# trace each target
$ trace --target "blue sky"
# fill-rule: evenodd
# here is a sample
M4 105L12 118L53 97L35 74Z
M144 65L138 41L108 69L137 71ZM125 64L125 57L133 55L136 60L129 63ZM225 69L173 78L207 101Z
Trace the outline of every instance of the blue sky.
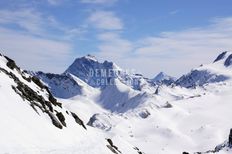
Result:
M231 8L232 4L232 0L193 0L195 1L186 0L80 0L0 0L0 50L5 54L15 59L24 69L37 70L59 73L63 72L73 61L77 57L83 56L89 53L95 55L100 61L107 60L113 61L121 67L127 69L134 69L148 77L152 77L159 72L162 71L175 76L179 76L184 73L188 72L191 68L196 67L202 63L209 63L222 51L232 49L232 12Z

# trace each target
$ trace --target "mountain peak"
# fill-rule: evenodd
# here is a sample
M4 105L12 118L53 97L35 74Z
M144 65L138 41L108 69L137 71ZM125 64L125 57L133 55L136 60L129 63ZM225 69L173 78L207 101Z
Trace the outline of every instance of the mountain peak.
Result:
M214 61L213 63L219 62L223 62L223 64L226 68L227 67L232 65L232 52L226 51L225 51L220 54L218 56Z
M156 77L152 80L155 81L159 81L157 82L164 80L164 79L168 79L172 78L172 77L163 72L160 72L160 73L156 75Z
M90 54L85 55L87 56L82 57L82 58L94 61L98 61L96 57Z
M214 63L221 60L225 58L225 57L228 52L229 51L225 51L223 52L217 56L217 57L214 61Z

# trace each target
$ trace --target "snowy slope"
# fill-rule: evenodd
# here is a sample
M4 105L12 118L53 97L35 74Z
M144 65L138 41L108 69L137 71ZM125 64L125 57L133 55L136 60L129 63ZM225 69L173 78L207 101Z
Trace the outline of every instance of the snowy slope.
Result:
M197 68L192 70L191 72L186 75L183 75L181 78L176 81L176 85L178 85L184 87L190 87L201 86L205 84L218 82L225 81L229 79L231 79L232 75L232 52L226 52L228 51L221 53L214 61L213 63L205 65L203 65Z
M21 70L13 61L4 56L0 55L0 102L1 106L0 111L0 119L1 123L0 132L1 139L0 140L0 153L26 153L30 154L43 153L57 153L61 154L74 153L82 154L91 153L101 153L105 154L114 153L110 150L115 150L115 147L112 147L106 139L112 137L97 130L87 126L83 123L81 121L78 116L78 112L71 112L65 108L63 104L56 101L44 85L34 78ZM126 146L119 143L118 139L112 139L113 143L123 153L137 153L133 146L126 142L123 142Z
M113 69L124 72L121 68L110 62L102 63L98 62L95 57L89 55L78 59L69 67L65 73L59 75L55 74L38 72L34 74L40 78L49 88L61 104L51 104L54 112L50 111L53 117L57 117L56 111L60 112L64 115L66 126L57 120L62 125L62 129L56 127L47 113L38 108L38 114L30 105L38 100L29 101L22 98L12 86L17 87L17 82L4 71L0 71L0 100L2 107L0 110L0 119L2 126L0 133L1 138L0 143L0 153L76 153L81 154L89 153L104 154L115 153L132 154L137 153L154 154L180 154L185 151L189 153L200 152L227 154L232 153L232 151L228 145L228 136L232 125L231 116L232 84L231 53L228 52L220 54L213 63L201 66L176 81L176 85L154 84L141 75L135 74L125 74L116 76L112 78L114 84L106 84L103 86L93 86L91 80L97 81L97 78L90 76L88 72L91 69ZM48 88L38 86L34 81L29 82L28 79L32 77L18 68L11 69L7 66L8 60L2 56L0 58L0 67L18 77L20 81L32 89L33 92L39 95L50 103ZM77 123L72 113L75 113L82 121L87 130ZM125 81L138 79L139 84L133 85L129 84ZM45 109L49 110L49 105L45 105Z
M108 134L113 134L113 136L122 138L128 142L139 147L141 151L149 154L158 153L164 154L169 153L178 154L186 151L190 153L207 151L226 141L228 137L229 130L232 123L225 120L232 115L229 112L231 104L230 105L232 86L230 80L221 80L217 83L213 82L198 84L204 87L197 87L194 89L187 89L183 87L176 86L169 86L161 85L155 88L148 86L148 90L144 91L136 90L117 80L115 85L106 86L104 90L100 91L99 98L94 97L91 101L95 102L105 109L108 110L97 110L88 121L88 124L93 127L103 130ZM210 64L198 69L199 71L206 70L218 75L219 73L229 77L225 79L230 79L231 69L223 64L223 61L211 64ZM74 98L71 108L78 112L79 104L75 104L75 100ZM223 153L224 151L220 150L219 153ZM85 109L90 113L89 109ZM221 102L224 102L222 106Z
M96 107L86 100L85 105L76 102L73 99L70 107L69 100L66 100L68 108L76 111L83 110L90 115L94 113L92 117L88 120L86 117L85 121L88 121L88 125L99 129L105 131L106 134L111 134L113 138L121 138L122 140L132 144L139 148L143 152L149 154L157 153L162 154L170 153L175 154L179 154L186 150L188 153L209 151L218 145L225 142L228 138L229 131L231 127L232 123L228 117L231 117L231 101L232 97L231 93L232 87L232 82L224 82L226 83L212 84L208 85L203 88L199 88L190 90L184 88L174 87L176 88L162 87L158 96L156 95L152 98L144 98L142 103L135 108L132 108L123 113L109 112L103 109ZM84 108L86 103L88 107Z

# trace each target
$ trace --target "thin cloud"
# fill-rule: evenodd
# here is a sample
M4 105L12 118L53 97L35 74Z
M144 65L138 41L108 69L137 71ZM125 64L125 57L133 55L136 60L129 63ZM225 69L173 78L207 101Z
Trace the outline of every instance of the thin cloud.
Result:
M62 3L62 0L47 0L49 4L54 5L54 6L58 5Z
M123 29L123 24L120 18L117 17L114 12L108 11L94 11L96 12L91 12L93 13L89 16L88 21L88 22L96 28L104 30L119 30Z
M0 17L1 15L0 22L0 26L2 27L6 27L10 30L12 28L8 26L12 24L12 27L17 27L12 29L15 30L25 32L30 35L35 35L50 38L58 38L62 40L63 39L69 39L69 40L75 37L82 37L83 34L87 32L86 28L82 26L70 27L59 22L52 16L46 15L39 12L33 9L32 9L24 8L26 9L13 10L15 11L9 10L0 10ZM50 31L52 28L52 31L55 31L62 34L62 36L58 36Z
M221 51L228 50L232 50L232 17L226 18L217 18L212 20L208 26L185 29L181 31L165 32L162 33L158 36L152 36L140 39L134 42L121 37L119 34L114 37L102 37L106 40L99 45L99 52L104 59L109 59L116 62L120 65L125 68L129 67L141 71L148 76L152 77L160 71L164 71L173 75L177 76L184 73L189 71L190 69L198 66L203 63L208 63L212 61ZM128 43L130 47L123 45ZM112 43L117 42L118 39L120 43ZM115 56L111 56L112 53Z
M118 0L82 0L79 2L83 3L92 4L112 4L116 2Z
M133 44L129 41L125 39L121 38L121 37L118 33L108 32L107 33L103 33L98 35L98 39L102 42L101 43L98 47L99 51L97 54L97 56L98 56L104 59L104 58L108 58L108 57L112 56L116 59L121 59L121 58L129 56L129 55L133 48Z
M34 34L38 34L43 33L43 28L42 28L45 23L43 18L41 14L31 9L22 9L20 10L13 11L11 10L0 10L0 16L1 16L0 20L0 24L3 25L10 25L8 24L16 25L20 28L24 30Z
M180 10L174 10L169 12L170 15L174 15L180 12L178 11Z
M34 36L27 35L23 33L18 33L20 32L0 28L0 43L1 41L0 48L2 53L8 56L13 58L22 68L27 69L34 70L38 70L54 72L59 72L59 73L65 70L66 64L69 63L70 58L72 54L72 45L66 42L57 41L43 38L38 38Z

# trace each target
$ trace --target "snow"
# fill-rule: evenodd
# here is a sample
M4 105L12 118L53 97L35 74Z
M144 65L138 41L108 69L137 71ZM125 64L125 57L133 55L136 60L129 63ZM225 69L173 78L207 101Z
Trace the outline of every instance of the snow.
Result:
M178 85L184 87L190 87L201 86L208 83L222 82L228 80L232 79L232 75L231 66L225 66L225 64L226 60L230 59L231 52L226 52L223 54L222 52L221 56L219 55L214 62L209 64L203 65L199 67L194 69L189 73L187 75L183 75L181 78L176 81L176 85Z
M65 108L54 107L56 111L62 112L65 116L65 120L68 126L61 129L59 129L54 126L48 116L42 112L38 109L39 114L34 111L27 100L23 99L12 89L11 85L17 86L13 79L6 74L0 70L0 101L1 105L0 112L0 119L1 123L0 132L1 139L0 140L0 153L22 153L26 154L57 153L61 154L74 153L82 154L91 153L98 153L107 154L111 151L106 147L107 143L105 139L109 136L95 129L87 126L87 130L83 129L80 125L76 124L74 119L70 115L66 114L67 109ZM0 67L5 69L8 71L13 73L19 77L22 82L29 86L34 90L38 91L44 98L48 100L46 93L42 91L38 86L31 82L25 81L17 70L10 70L6 65L7 60L3 57L0 57ZM134 153L134 149L130 147L122 147L126 151L130 151L130 153Z
M179 154L185 151L190 153L199 152L205 152L213 149L217 146L227 142L228 137L232 124L230 117L232 117L231 107L232 93L232 71L230 66L225 66L225 61L230 57L230 52L226 52L211 64L207 64L193 70L189 73L181 78L174 84L169 85L163 84L158 85L153 84L147 79L140 75L133 75L125 74L114 78L114 84L101 87L95 87L88 82L92 79L88 75L89 68L104 68L108 69L112 67L121 71L123 71L113 63L109 62L100 63L92 56L83 57L77 60L65 73L51 79L45 74L39 76L51 89L53 94L57 94L58 101L62 103L63 108L55 107L57 111L64 113L67 125L64 129L59 129L54 126L48 116L41 111L37 114L31 107L29 102L22 99L19 95L15 93L11 86L16 84L12 78L0 71L0 119L1 123L0 130L0 153L77 153L79 154L94 153L108 154L112 152L105 146L109 144L106 139L111 139L114 145L124 154L138 154L138 150L147 154L165 154L169 153L174 154ZM29 82L23 79L21 74L16 70L11 70L6 66L7 60L1 56L0 59L0 67L14 74L24 83L36 91L47 100L48 94L32 82ZM86 126L87 130L83 129L80 125L76 124L74 119L65 111L76 113ZM126 84L126 80L134 80L139 79L139 85L135 86ZM227 146L217 153L223 154L227 154L232 152ZM61 75L66 77L60 79Z

